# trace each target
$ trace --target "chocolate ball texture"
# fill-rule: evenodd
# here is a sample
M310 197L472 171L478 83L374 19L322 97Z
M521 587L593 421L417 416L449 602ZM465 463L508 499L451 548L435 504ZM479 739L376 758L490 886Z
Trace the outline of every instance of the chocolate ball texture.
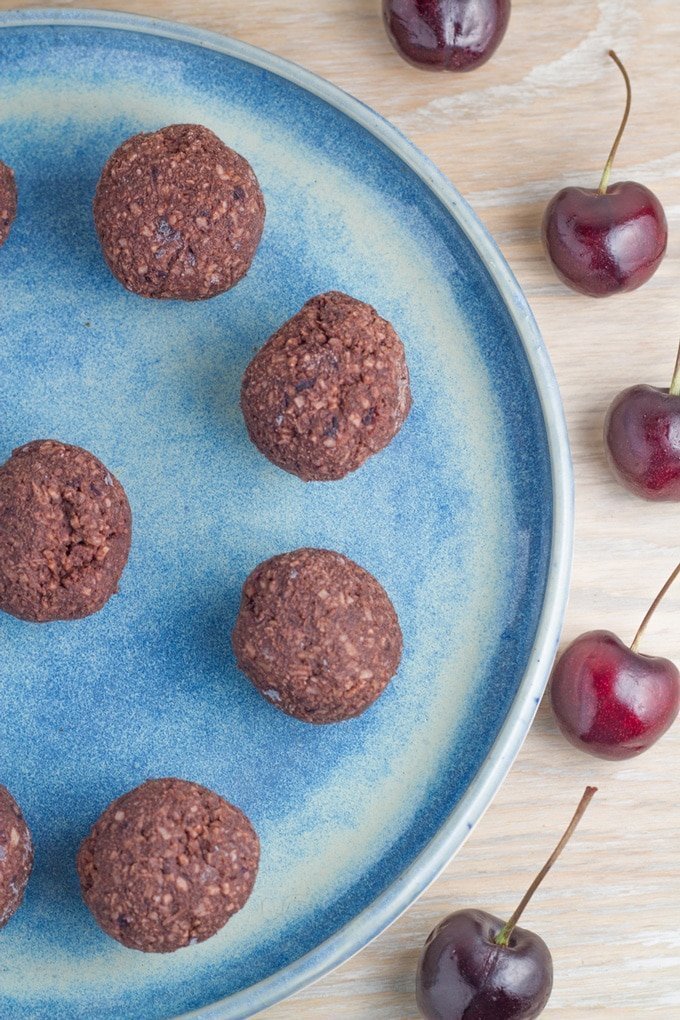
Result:
M243 587L240 609L233 634L233 647L239 667L269 702L288 714L309 723L336 723L359 715L380 696L399 667L403 643L397 614L385 590L371 574L343 555L329 550L304 548L266 560L249 575Z
M97 612L118 589L118 584L127 560L131 541L131 512L125 492L119 482L94 455L83 449L53 440L38 440L16 449L6 463L0 467L0 610L26 621L43 622L78 619Z
M360 467L367 458L385 448L400 430L411 408L411 398L404 346L391 325L370 306L340 292L328 292L310 300L266 342L247 367L242 385L241 405L247 429L253 443L271 462L305 480L337 480Z
M14 174L11 168L0 160L0 247L5 243L16 215L17 207L17 189Z
M228 290L241 280L249 269L262 234L265 216L265 203L254 171L243 157L223 143L212 131L200 125L180 124L128 138L109 158L100 177L94 200L94 218L104 257L113 274L128 290L145 297L191 300L209 298Z
M115 800L103 813L79 849L77 866L83 898L101 929L126 947L145 952L166 953L203 941L216 934L247 901L255 883L259 861L259 839L245 814L214 792L195 783L174 778L152 779Z
M10 793L4 786L0 785L0 928L4 927L17 910L21 904L33 865L33 846L30 832L18 805Z

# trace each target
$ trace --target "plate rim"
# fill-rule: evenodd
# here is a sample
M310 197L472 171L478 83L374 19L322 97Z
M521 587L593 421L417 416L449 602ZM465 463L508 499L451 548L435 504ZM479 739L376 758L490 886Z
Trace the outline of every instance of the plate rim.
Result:
M534 316L519 283L493 237L444 173L394 125L359 99L298 64L238 39L188 24L112 10L38 7L0 11L0 28L70 26L136 32L190 44L212 50L266 70L304 89L356 122L390 150L428 187L471 242L503 301L520 338L539 398L549 451L553 500L553 524L545 593L527 666L500 731L468 788L429 843L387 889L335 933L302 956L265 979L214 1003L182 1014L173 1020L244 1020L307 987L354 956L393 923L426 890L458 852L498 792L527 735L544 692L559 643L570 586L573 547L574 503L573 467L562 400L550 358Z

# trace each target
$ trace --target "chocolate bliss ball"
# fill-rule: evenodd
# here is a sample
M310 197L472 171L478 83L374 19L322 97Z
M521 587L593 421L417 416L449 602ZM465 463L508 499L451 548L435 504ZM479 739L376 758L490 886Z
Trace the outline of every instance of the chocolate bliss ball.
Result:
M310 300L266 342L247 367L242 385L241 405L250 439L273 463L305 480L339 480L362 465L367 458L386 447L402 427L412 405L403 344L390 324L369 305L340 292L328 292Z
M266 560L249 575L243 587L240 609L233 635L233 646L239 667L270 702L288 714L310 723L334 723L359 715L378 698L398 669L402 651L402 636L396 612L384 589L372 575L340 553L325 550L304 548Z
M13 170L0 160L0 247L6 242L12 224L15 218L17 209L17 190Z
M26 621L37 622L78 619L97 612L118 589L118 583L127 560L131 541L131 514L123 487L94 455L83 449L53 440L38 440L16 449L6 463L0 467L0 610Z
M259 840L246 815L209 789L178 778L151 779L117 799L105 810L78 851L77 866L83 898L103 931L127 947L146 952L167 953L212 937L246 904L254 885L259 864Z
M264 201L255 173L244 158L224 144L212 131L199 125L182 124L132 136L114 151L105 166L97 186L94 202L94 220L106 261L115 277L128 289L144 297L192 300L212 297L233 287L248 271L261 238L265 215Z
M20 906L33 865L33 848L30 832L19 807L7 789L0 784L0 929L6 924Z

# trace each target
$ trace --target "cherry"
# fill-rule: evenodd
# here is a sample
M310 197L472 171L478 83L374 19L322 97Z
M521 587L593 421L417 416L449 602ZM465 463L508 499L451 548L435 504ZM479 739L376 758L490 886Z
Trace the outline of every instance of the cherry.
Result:
M680 353L679 349L672 381L668 390L646 385L636 385L625 390L616 397L608 410L604 428L605 448L609 464L614 474L623 485L638 496L655 501L680 501Z
M551 684L552 706L560 729L571 743L594 756L615 760L626 759L642 753L659 739L674 721L680 708L680 672L671 660L639 654L637 649L649 621L666 592L680 572L679 564L654 600L629 648L614 634L605 630L588 631L572 642L562 654L554 669Z
M543 1011L551 994L553 979L552 959L548 947L540 937L528 930L515 927L533 895L567 844L597 789L588 786L566 831L507 923L483 910L463 909L450 914L430 933L420 958L416 981L416 996L419 1009L427 1020L531 1020Z
M417 1000L422 1015L430 1020L453 1020L457 1018L532 1018L538 1016L548 1001L552 988L552 959L548 947L540 937L528 930L516 926L507 945L499 945L497 939L504 926L503 920L482 910L464 909L451 914L438 925L428 938L418 971Z
M444 70L459 72L470 71L486 62L496 50L505 35L510 15L511 0L383 0L383 16L388 35L398 52L410 63L417 67L435 71Z
M616 54L610 50L609 55L621 70L626 86L627 98L625 112L597 190L577 187L565 187L549 203L543 218L543 238L548 256L561 280L578 292L597 297L634 290L649 280L658 267L666 251L668 230L664 210L656 196L645 186L631 180L609 185L612 166L629 117L631 102L631 86L627 72Z

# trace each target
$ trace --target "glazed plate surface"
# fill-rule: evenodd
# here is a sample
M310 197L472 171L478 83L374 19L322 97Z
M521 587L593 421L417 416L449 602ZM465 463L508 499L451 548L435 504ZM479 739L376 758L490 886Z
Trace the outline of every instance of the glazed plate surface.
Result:
M571 536L571 472L560 402L544 347L520 290L490 238L454 190L410 144L370 110L300 69L238 43L182 27L93 12L29 12L0 14L0 157L15 168L20 192L19 216L0 257L0 460L29 439L52 437L91 449L123 481L135 515L133 549L119 593L99 615L78 623L31 626L3 615L0 621L0 777L22 804L36 841L36 865L24 906L0 935L0 1015L22 1020L163 1020L188 1013L205 1018L242 1018L293 991L354 953L410 903L457 849L497 789L531 722L554 654L567 590ZM172 956L143 955L124 949L99 932L80 899L74 865L76 848L108 801L151 776L180 776L210 786L246 811L262 838L261 871L251 902L215 939ZM174 122L201 122L248 158L259 176L269 209L262 243L248 277L229 294L201 303L153 302L130 295L111 277L100 254L90 211L95 184L106 157L127 135ZM310 297L327 289L341 289L375 305L404 338L415 408L395 443L341 483L307 485L271 466L249 443L238 407L240 378L254 350ZM386 693L361 719L318 728L288 718L266 703L235 668L229 643L242 581L260 559L303 545L337 548L374 573L394 600L406 638L402 669Z

